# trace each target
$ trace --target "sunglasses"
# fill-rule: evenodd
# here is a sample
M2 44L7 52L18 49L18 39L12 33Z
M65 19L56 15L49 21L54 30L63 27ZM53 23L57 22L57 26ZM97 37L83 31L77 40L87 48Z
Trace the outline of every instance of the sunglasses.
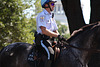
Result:
M51 3L52 6L56 5L54 4L56 3Z

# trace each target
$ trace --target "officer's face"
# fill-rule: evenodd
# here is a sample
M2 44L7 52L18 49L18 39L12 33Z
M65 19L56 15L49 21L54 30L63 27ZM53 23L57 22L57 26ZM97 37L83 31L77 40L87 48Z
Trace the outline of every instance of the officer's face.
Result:
M55 3L54 2L50 2L49 4L53 12L55 5Z

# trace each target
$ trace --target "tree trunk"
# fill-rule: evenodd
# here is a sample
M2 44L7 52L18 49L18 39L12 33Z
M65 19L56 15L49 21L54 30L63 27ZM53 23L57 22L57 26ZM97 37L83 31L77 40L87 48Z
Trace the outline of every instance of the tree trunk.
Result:
M91 0L91 12L90 23L94 23L98 21L100 21L100 0Z
M80 4L80 0L61 0L62 2L65 13L68 19L69 28L70 30L70 34L75 30L79 29L80 28L85 25L85 23L83 17L81 8Z

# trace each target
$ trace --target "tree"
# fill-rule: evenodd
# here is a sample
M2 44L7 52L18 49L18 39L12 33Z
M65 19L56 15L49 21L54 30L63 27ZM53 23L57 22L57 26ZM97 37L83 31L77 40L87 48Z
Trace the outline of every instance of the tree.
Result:
M61 35L66 38L69 38L71 36L67 33L66 33L68 29L66 25L63 25L59 22L61 21L56 21L56 22L58 26L58 31L60 34Z
M23 4L22 0L0 0L0 48L4 46L6 46L11 43L16 42L28 42L33 41L30 39L34 39L34 35L33 37L31 36L35 33L29 32L31 30L27 28L29 27L30 28L29 20L25 17L25 14L23 14L23 10L24 10L30 7L32 5L28 5L28 4L24 2Z
M68 19L69 28L70 30L70 34L75 30L79 29L80 28L85 25L85 23L83 17L81 8L80 4L80 0L61 0L62 2L65 13Z
M100 21L100 0L90 0L91 2L91 14L90 19L90 23L94 23Z
M35 4L34 2L35 8L35 15L36 15L42 11L41 2L40 4L41 0L35 0Z

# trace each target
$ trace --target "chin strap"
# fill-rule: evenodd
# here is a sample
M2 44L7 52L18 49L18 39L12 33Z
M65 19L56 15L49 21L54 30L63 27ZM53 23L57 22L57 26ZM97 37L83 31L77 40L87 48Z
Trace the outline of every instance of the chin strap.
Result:
M46 8L50 8L50 11L52 11L51 7L50 6L48 2L47 5L48 3L48 7L43 7Z
M52 10L50 6L48 2L48 9L49 7L51 12Z

